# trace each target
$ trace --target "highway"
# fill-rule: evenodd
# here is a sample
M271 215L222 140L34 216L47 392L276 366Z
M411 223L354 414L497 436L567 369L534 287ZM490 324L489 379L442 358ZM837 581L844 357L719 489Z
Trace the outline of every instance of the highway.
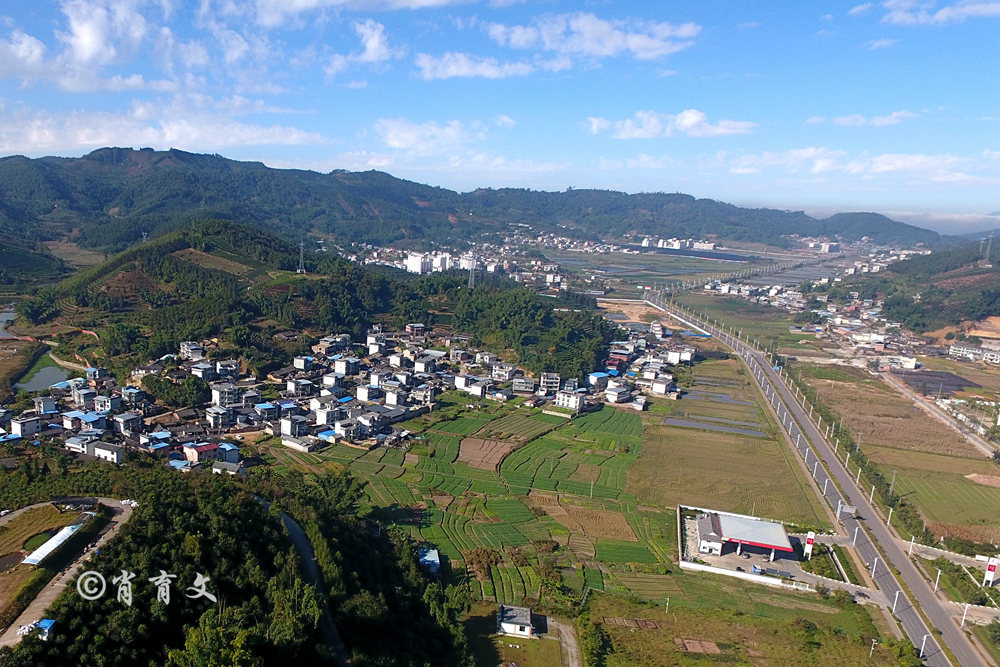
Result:
M665 306L658 295L652 295L650 301L686 326L702 330L726 344L743 358L810 471L814 471L821 493L833 509L845 504L856 508L856 514L840 512L840 522L851 537L860 556L874 571L874 581L889 601L895 603L894 613L906 635L922 653L926 664L935 667L947 667L951 662L892 572L894 567L932 624L941 632L941 638L963 667L973 667L987 664L952 618L952 610L943 605L869 501L869 495L856 486L857 470L839 456L849 457L843 450L836 452L822 435L822 425L812 421L812 408L806 404L801 404L769 362L765 354L755 349L745 341L674 306ZM882 552L872 543L869 532L880 545Z

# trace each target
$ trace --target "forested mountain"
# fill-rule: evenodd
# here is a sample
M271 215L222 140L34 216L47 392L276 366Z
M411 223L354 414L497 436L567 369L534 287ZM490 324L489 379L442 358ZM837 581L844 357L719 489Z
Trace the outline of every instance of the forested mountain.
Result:
M615 238L627 233L762 242L787 246L789 235L839 237L848 242L868 236L877 242L907 244L939 242L939 234L874 214L842 214L820 221L800 212L744 208L682 194L648 193L634 195L600 190L535 191L520 189L480 189L466 194L398 179L381 172L278 170L256 163L170 150L103 148L80 158L14 156L0 159L0 238L29 243L71 235L83 246L119 250L141 239L144 232L157 237L206 217L238 221L268 229L295 241L312 232L341 240L420 247L472 238L483 233L508 231L511 223L525 223L537 230L587 237Z
M857 276L836 285L826 286L820 289L839 301L846 300L849 292L857 292L862 299L883 299L883 313L889 320L900 322L908 329L918 332L930 331L992 316L1000 316L1000 263L985 260L986 248L977 241L919 256L893 264L884 271ZM999 252L993 249L994 256Z
M391 268L362 266L326 252L305 253L306 276L296 274L300 249L267 232L231 221L206 220L135 246L16 303L15 311L22 320L32 325L53 321L102 332L98 349L78 348L75 352L94 356L95 362L127 375L133 366L175 351L181 341L217 337L225 342L228 354L238 353L255 373L287 365L294 354L307 353L312 340L308 335L295 345L276 344L273 334L280 329L294 329L318 336L333 332L349 332L359 340L375 322L401 328L406 322L433 322L430 311L459 331L472 335L500 356L536 373L551 371L579 378L599 367L605 347L617 331L590 308L557 308L556 300L539 298L533 290L495 276L486 277L471 291L464 272L417 277ZM174 405L197 402L199 388L192 385L167 396L149 386L155 395Z

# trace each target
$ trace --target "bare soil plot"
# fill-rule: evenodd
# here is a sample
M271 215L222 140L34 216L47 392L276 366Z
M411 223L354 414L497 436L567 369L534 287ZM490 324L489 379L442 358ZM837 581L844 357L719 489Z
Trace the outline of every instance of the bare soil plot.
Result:
M638 540L624 516L620 513L603 510L598 510L569 505L564 506L569 516L577 522L587 536L591 538L610 538L637 542ZM552 515L559 522L559 516Z
M691 653L717 654L721 654L721 650L714 642L694 639L683 639L678 637L674 639L677 646L678 650Z
M966 478L976 483L996 488L1000 488L1000 476L995 476L975 474L966 475Z
M622 627L655 630L659 627L656 621L640 619L627 619L619 617L603 617L604 624Z
M465 438L461 442L458 460L470 466L486 470L495 470L506 456L521 444L517 442L490 440L486 440L478 438Z
M662 316L662 312L642 302L627 302L607 301L598 299L598 308L610 314L620 313L626 316L627 320L619 320L623 322L648 322L652 319L658 319Z
M843 418L844 423L861 443L912 451L970 458L982 458L982 454L964 438L958 437L951 428L921 410L908 398L885 386L871 382L846 382L809 378L808 383L819 391L821 401Z

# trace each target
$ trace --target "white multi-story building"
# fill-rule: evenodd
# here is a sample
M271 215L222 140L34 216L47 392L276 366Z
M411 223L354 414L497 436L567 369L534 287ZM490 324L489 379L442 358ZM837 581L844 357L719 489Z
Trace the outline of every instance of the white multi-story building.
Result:
M556 394L555 401L556 406L569 409L578 412L582 409L584 398L583 394L565 391L560 391Z
M419 253L409 253L406 259L406 271L419 274L431 273L433 270L433 259L429 254Z

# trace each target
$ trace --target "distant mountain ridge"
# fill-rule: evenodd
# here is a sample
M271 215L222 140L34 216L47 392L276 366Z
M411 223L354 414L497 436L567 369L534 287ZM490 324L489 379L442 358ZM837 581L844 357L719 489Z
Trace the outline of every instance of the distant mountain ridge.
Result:
M102 148L80 158L47 157L35 159L18 156L0 158L0 237L29 243L71 235L83 246L119 250L141 239L144 231L154 238L204 218L230 219L264 228L296 241L313 232L340 240L415 247L449 244L491 233L509 234L513 224L529 224L535 230L586 238L620 239L624 234L710 238L722 241L755 241L788 246L792 235L837 237L849 243L867 236L876 242L906 245L939 243L941 235L873 213L841 213L820 221L801 212L745 208L683 194L649 193L632 194L600 190L537 191L522 189L483 189L462 193L403 180L382 172L279 170L257 163L174 150Z

